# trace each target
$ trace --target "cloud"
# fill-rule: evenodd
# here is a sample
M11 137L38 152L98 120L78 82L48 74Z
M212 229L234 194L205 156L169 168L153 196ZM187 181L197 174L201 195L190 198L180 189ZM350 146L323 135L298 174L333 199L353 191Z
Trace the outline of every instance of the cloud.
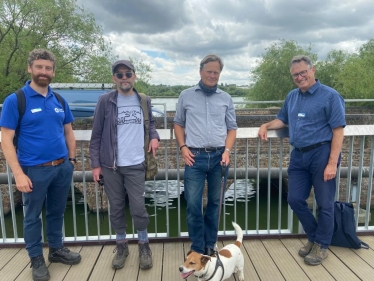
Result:
M219 82L242 84L250 84L250 71L269 45L281 39L295 41L303 47L312 46L312 52L317 53L320 60L324 59L329 51L336 49L353 51L372 38L372 26L374 26L374 0L341 1L333 0L316 0L312 2L275 0L123 0L78 0L78 3L94 14L97 24L103 26L105 36L111 40L116 55L125 58L130 56L150 63L153 69L151 82L155 84L184 85L196 84L199 79L198 65L201 59L208 53L217 53L226 63Z

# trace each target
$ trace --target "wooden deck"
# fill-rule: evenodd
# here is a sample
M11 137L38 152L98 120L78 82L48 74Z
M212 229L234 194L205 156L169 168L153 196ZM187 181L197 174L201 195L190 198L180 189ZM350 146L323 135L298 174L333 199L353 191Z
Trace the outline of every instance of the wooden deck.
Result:
M305 243L307 239L264 239L262 240L244 240L242 249L245 259L245 280L251 281L256 280L269 280L273 281L282 280L293 280L297 281L308 280L326 281L331 280L345 281L364 280L374 280L374 249L351 250L346 248L330 247L329 256L320 266L307 266L297 253L299 248ZM140 270L138 266L137 244L129 244L130 254L126 261L125 267L119 270L113 270L111 267L114 245L68 247L72 250L81 252L82 257L81 264L70 266L56 263L48 264L51 277L50 281L65 280L79 281L83 280L98 281L116 280L137 281L175 281L182 280L178 268L184 262L185 253L190 247L190 243L176 242L174 243L150 243L153 254L153 268L149 270ZM0 281L25 280L32 280L29 260L26 250L22 248L2 248L0 252ZM364 241L374 248L374 236L359 236ZM195 276L191 276L186 280L191 281L196 280ZM219 246L228 243L233 241L222 241ZM46 258L48 251L45 247L44 252ZM229 280L234 281L236 277L232 276Z

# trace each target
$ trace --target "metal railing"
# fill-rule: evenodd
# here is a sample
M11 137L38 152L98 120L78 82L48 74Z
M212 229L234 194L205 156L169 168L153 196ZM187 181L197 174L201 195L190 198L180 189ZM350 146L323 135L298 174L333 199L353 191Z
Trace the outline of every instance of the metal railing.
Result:
M269 131L267 142L259 140L257 136L258 128L239 128L237 132L237 140L232 154L230 170L228 178L229 185L226 192L221 217L219 235L226 236L235 235L230 222L235 221L241 225L245 235L288 235L302 232L297 220L287 203L285 197L287 174L286 170L291 148L288 143L288 129ZM146 204L150 217L149 236L161 238L179 238L188 237L182 181L184 168L174 138L168 129L158 130L162 143L158 157L163 160L155 181L147 182ZM102 241L115 238L115 234L112 230L109 219L110 205L106 213L101 212L106 197L99 185L92 183L92 174L89 170L87 149L91 134L91 130L74 130L78 152L77 157L82 167L80 171L75 171L71 186L71 195L65 215L64 232L64 241L72 242ZM358 125L345 127L345 137L342 155L342 163L338 170L336 200L355 201L356 207L356 223L358 232L374 232L374 224L371 218L371 206L374 201L372 192L374 151L374 125ZM16 243L24 243L22 232L23 209L21 205L16 205L14 195L17 194L11 172L8 167L7 173L0 176L0 183L7 183L0 193L0 221L1 225L0 244ZM128 211L128 221L127 238L138 238ZM4 201L9 201L9 214L4 214ZM316 214L315 200L311 197L311 207ZM43 235L45 230L43 224Z

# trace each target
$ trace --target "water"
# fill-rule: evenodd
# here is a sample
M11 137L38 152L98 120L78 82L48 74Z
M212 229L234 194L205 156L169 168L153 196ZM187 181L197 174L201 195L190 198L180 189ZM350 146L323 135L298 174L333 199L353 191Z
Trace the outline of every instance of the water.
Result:
M175 111L177 102L178 102L178 98L152 98L152 105L158 109L162 110L163 111L164 110L164 106L166 107L166 111ZM244 97L232 97L234 104L237 102L242 102L244 101ZM236 104L235 107L237 108L241 106L242 105Z
M175 238L178 234L178 230L177 226L178 218L178 203L180 207L181 232L187 232L186 217L186 204L183 194L184 188L183 183L175 181L169 181L166 189L166 181L158 181L154 182L146 182L146 207L150 217L149 232L165 233L167 224L166 215L166 205L168 205L169 211L169 219L170 235ZM232 229L231 221L236 221L244 227L245 223L245 218L244 214L247 200L248 220L249 229L256 229L256 205L254 184L254 180L237 180L235 187L233 183L225 193L225 203L222 214L220 228L223 229L223 223L225 220L227 229ZM101 235L108 235L108 229L109 221L107 213L100 213L99 218L100 224L97 223L97 214L89 211L88 216L88 235L97 235L97 230L99 227ZM83 199L76 197L76 218L77 236L86 236L84 208ZM72 202L68 202L65 213L65 236L74 236L74 231L72 222L73 218L73 207ZM267 204L267 197L265 193L260 199L260 220L262 229L266 228ZM22 221L23 217L22 207L16 208L16 220L18 236L23 237ZM7 237L13 237L12 219L10 214L5 217L6 233ZM126 209L128 229L129 234L133 233L131 218L127 203ZM275 193L271 198L271 209L275 211L278 209L278 197ZM271 224L273 228L277 228L277 212L274 212ZM286 215L287 207L287 203L283 199L282 208L282 213ZM281 223L285 227L286 219ZM45 221L45 213L43 210L43 216Z

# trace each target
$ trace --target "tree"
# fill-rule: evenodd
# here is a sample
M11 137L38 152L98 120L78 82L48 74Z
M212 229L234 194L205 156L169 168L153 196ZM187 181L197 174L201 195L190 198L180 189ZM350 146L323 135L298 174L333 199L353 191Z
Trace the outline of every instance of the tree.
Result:
M2 101L6 95L23 85L28 78L27 67L27 58L30 51L35 48L45 48L51 50L57 57L56 75L53 82L74 82L78 81L101 82L110 82L110 75L111 53L110 43L105 40L102 34L102 29L95 22L93 15L77 5L75 0L3 0L0 4L0 100Z
M152 77L151 72L152 74L152 69L150 65L146 63L141 59L137 59L130 57L129 58L129 59L135 67L137 79L135 85L134 85L138 92L142 92L146 94L148 94L149 82L150 81Z
M358 54L351 55L345 64L343 70L339 73L338 78L339 91L344 98L357 99L369 99L373 97L374 81L373 79L374 75L374 39L370 39L366 44L362 45L358 51Z
M325 61L320 61L316 63L316 77L324 84L338 90L340 86L340 81L339 76L343 70L346 63L351 57L352 59L352 54L342 50L333 50L329 52Z
M311 46L305 49L297 45L297 43L293 41L289 41L281 40L281 41L274 43L268 48L256 67L251 71L254 83L248 91L247 100L260 101L280 100L284 100L288 92L295 87L290 74L290 69L289 65L292 58L297 55L308 55L314 62L317 58L317 55L311 53Z

